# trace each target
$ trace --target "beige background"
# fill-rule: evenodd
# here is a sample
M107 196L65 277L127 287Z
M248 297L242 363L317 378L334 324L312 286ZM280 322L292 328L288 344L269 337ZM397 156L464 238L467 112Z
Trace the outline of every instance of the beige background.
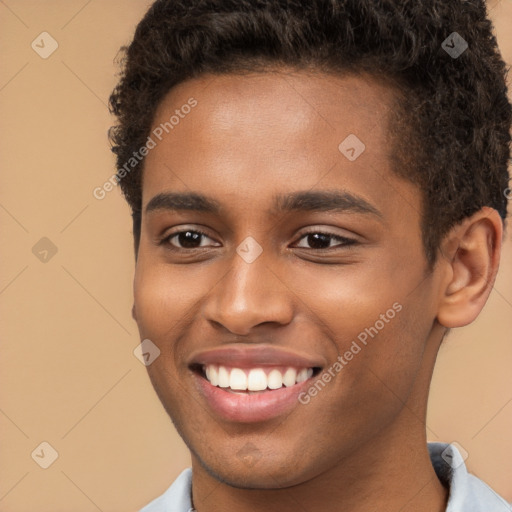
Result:
M106 132L112 122L105 104L116 79L112 61L121 45L129 42L135 26L151 0L109 0L0 0L0 49L2 64L0 71L0 164L2 183L0 194L0 223L3 243L0 276L1 351L0 393L0 512L135 511L165 490L182 469L189 465L189 455L152 389L144 367L132 354L140 339L130 314L133 270L132 241L129 211L117 189L100 202L91 193L114 172L114 159L109 150ZM427 425L429 440L456 441L468 452L467 466L507 499L512 501L512 342L512 239L509 232L497 283L481 316L473 325L450 335L440 353L433 384ZM504 58L512 64L512 0L492 3L492 13ZM42 31L48 31L60 46L48 59L42 59L30 46ZM30 455L44 440L58 451L58 459L47 469L42 469ZM44 264L32 252L32 248L42 237L48 237L59 251Z

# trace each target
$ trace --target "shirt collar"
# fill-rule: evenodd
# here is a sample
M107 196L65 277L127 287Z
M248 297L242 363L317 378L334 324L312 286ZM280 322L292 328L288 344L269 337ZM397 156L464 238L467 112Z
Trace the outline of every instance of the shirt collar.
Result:
M439 479L449 491L446 512L512 512L512 506L508 503L484 482L468 472L465 463L465 459L455 443L450 444L442 443L428 443L430 457L435 471Z

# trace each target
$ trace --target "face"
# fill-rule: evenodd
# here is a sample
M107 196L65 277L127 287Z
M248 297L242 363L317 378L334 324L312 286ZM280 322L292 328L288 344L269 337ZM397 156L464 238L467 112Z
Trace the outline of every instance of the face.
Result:
M393 91L365 76L331 76L290 71L218 76L206 75L179 85L165 97L156 114L152 130L155 145L146 157L143 181L143 208L140 243L134 283L135 314L142 339L150 339L161 353L147 368L154 388L192 454L194 464L235 487L270 488L299 484L362 454L414 430L424 432L424 424L406 412L424 409L432 361L424 356L433 339L432 326L435 315L436 274L427 274L420 230L420 193L413 185L393 175L387 122Z

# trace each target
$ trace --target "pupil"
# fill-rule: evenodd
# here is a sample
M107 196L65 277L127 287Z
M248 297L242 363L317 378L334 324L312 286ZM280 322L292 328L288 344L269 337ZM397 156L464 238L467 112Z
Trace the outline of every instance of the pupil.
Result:
M313 234L309 234L308 237L308 242L311 247L320 249L323 248L327 248L329 247L329 243L330 235L328 235L320 233L315 233ZM322 241L327 243L323 245ZM319 242L320 239L320 244Z
M200 233L190 232L192 231L187 231L178 235L180 245L184 248L195 248L195 247L194 243L202 236Z

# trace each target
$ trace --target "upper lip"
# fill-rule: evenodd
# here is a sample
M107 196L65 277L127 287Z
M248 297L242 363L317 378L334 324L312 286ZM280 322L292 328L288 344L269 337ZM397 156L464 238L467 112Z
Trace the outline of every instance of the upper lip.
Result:
M299 352L266 345L250 345L238 343L235 345L228 345L206 350L197 351L192 354L188 361L189 366L215 364L241 368L251 368L265 366L283 366L301 368L312 368L325 366L325 360L319 356L314 357Z

